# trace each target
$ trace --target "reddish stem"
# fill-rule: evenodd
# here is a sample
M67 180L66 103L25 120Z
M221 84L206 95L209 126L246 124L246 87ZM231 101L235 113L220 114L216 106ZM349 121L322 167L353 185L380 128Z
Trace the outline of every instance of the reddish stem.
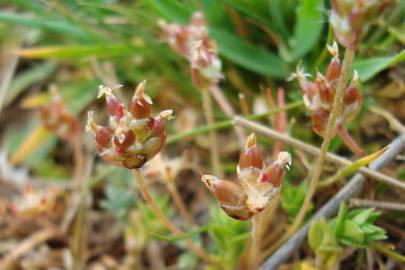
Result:
M347 131L345 127L343 125L339 125L337 130L341 138L344 143L356 156L360 157L364 156L364 151L355 141L350 135Z

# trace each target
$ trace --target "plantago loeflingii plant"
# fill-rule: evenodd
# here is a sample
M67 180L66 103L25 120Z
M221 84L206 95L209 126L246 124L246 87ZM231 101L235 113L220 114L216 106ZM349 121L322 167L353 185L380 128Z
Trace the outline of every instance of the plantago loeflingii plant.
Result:
M331 141L345 118L350 120L359 108L361 104L361 96L358 90L358 77L355 73L352 75L351 70L357 46L361 38L365 34L370 22L374 19L372 15L376 14L384 8L390 1L336 0L332 0L332 11L329 20L337 40L339 44L346 48L341 65L338 55L338 47L334 43L329 49L333 57L329 65L326 73L326 77L319 73L316 79L316 83L307 81L305 73L298 69L297 74L293 75L299 78L307 107L311 110L313 126L314 130L323 137L320 154L315 165L313 172L311 173L308 191L303 203L293 223L281 239L271 247L273 251L292 235L299 227L304 219L318 185L327 152ZM340 135L353 152L363 153L358 149L355 150L355 143L348 134L341 128ZM348 86L349 77L352 77L351 85Z
M261 244L260 240L262 229L259 213L264 210L279 191L282 184L285 169L289 169L291 165L291 155L287 152L279 152L277 160L267 165L264 163L262 155L256 144L256 137L253 132L247 139L244 149L241 151L237 168L238 181L223 180L211 175L203 175L202 180L215 197L220 207L231 217L240 220L247 220L253 217L252 222L252 246L251 267L256 268L260 262L260 258Z
M178 53L189 61L191 73L192 82L195 87L201 91L203 100L203 106L206 122L210 125L214 123L212 104L209 90L216 86L223 77L221 70L222 65L218 53L215 41L209 37L208 30L203 14L200 12L195 12L191 19L189 25L185 26L176 24L169 24L164 21L158 22L164 33L165 38L168 44ZM221 174L217 138L214 131L210 131L210 147L211 159L213 170L216 174Z
M297 72L292 76L298 79L303 97L304 103L307 108L311 113L312 126L315 133L322 137L324 137L328 120L333 106L333 102L335 97L338 80L341 72L341 66L337 44L335 41L332 46L327 46L332 58L327 68L325 75L319 72L317 72L315 81L311 81L306 78L310 76L300 67L297 68ZM351 137L344 126L360 111L363 99L359 89L359 80L358 73L355 71L352 77L351 82L346 88L344 93L342 111L336 122L332 132L333 137L338 133L345 144L358 156L363 156L364 152Z
M156 116L152 116L152 100L145 92L145 80L138 85L130 102L128 108L114 95L112 89L104 86L99 86L99 98L105 96L110 125L109 127L96 124L93 118L93 112L88 112L88 119L86 130L92 133L96 143L96 147L99 154L105 161L113 165L133 170L139 188L146 202L150 208L168 230L175 234L181 234L183 231L169 220L158 206L152 196L143 178L140 168L147 162L160 152L165 145L167 134L165 127L165 123L172 118L173 110L168 110L162 111ZM204 250L194 245L191 240L186 240L186 244L190 251L206 261L215 262L213 258L206 254Z

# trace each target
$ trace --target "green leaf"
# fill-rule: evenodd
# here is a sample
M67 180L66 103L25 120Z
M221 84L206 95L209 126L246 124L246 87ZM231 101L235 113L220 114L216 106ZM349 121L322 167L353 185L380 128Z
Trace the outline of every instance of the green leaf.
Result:
M245 14L261 23L262 23L268 26L271 26L271 21L269 15L267 11L267 5L266 1L262 0L251 1L249 0L221 0L221 1Z
M6 106L11 103L14 99L16 97L30 86L35 83L43 80L49 77L53 73L56 68L56 64L51 62L46 63L38 64L26 71L20 72L13 80L6 94L4 102Z
M53 59L63 59L67 60L72 59L78 59L92 56L103 57L115 57L127 55L134 53L135 51L140 52L144 47L144 45L139 45L139 47L134 47L130 44L114 44L110 45L104 44L98 44L96 45L79 45L57 46L53 47L33 48L23 49L17 52L17 54L23 57L28 58Z
M375 75L383 70L401 62L405 61L405 50L402 50L401 52L393 56L387 57L377 57L358 60L354 62L353 68L358 71L361 81L366 81L370 79Z
M171 0L143 0L143 3L152 10L162 17L174 22L183 24L187 24L190 18L192 13L192 9L190 5L183 4L179 1Z
M305 0L299 1L300 5L297 12L297 20L295 25L293 38L290 41L291 52L295 60L299 59L301 57L311 50L318 41L323 27L324 16L323 15L324 6L323 5L323 0Z
M316 250L320 245L322 241L323 235L321 227L319 223L319 221L313 221L310 226L308 233L308 240L307 240L310 247L314 250Z
M185 233L177 235L169 236L154 232L150 232L152 236L153 237L159 240L161 240L169 242L173 242L190 238L196 235L200 234L204 232L208 229L208 226L206 225L193 230L191 230Z
M290 35L287 28L285 24L285 19L284 19L282 7L281 0L270 0L269 6L271 17L277 32L281 34L285 41Z
M61 20L57 20L42 18L35 18L24 14L12 12L8 12L0 11L0 22L5 22L14 25L20 25L28 27L37 28L43 30L65 35L76 38L80 40L87 41L91 40L85 32L71 24L65 21Z
M286 64L276 55L266 50L266 49L255 46L247 42L231 32L216 28L211 28L210 31L211 36L217 43L221 55L233 62L247 69L265 76L270 76L281 79L286 77L289 73Z
M363 245L365 238L364 232L361 229L356 223L351 220L346 220L346 221L343 228L342 235L340 239L342 243L347 244L349 244L355 246Z

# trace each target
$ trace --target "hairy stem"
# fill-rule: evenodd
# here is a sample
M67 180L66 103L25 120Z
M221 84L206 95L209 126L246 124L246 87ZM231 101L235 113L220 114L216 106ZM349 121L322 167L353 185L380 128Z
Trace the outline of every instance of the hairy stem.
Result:
M171 232L176 235L183 234L183 231L179 228L167 218L158 206L154 200L150 192L143 179L142 174L139 169L134 169L133 172L136 180L138 184L139 189L145 200L148 206L165 227ZM203 260L212 263L218 264L219 262L207 254L204 250L199 247L195 246L191 240L187 239L185 241L186 245L191 252Z
M251 235L252 239L251 246L250 265L250 269L257 269L261 262L260 263L261 255L261 248L262 226L262 218L261 213L258 213L252 216L252 228Z
M219 156L217 136L215 131L211 130L209 133L210 145L210 153L211 161L213 172L215 175L222 176L222 175ZM206 122L209 125L213 125L214 121L212 105L210 94L210 91L206 90L203 90L202 93L204 114Z
M341 72L338 83L331 113L330 113L328 121L319 156L316 163L309 185L308 191L300 209L292 224L284 235L270 249L274 251L276 249L290 237L300 226L304 219L306 213L309 207L316 190L322 170L328 151L329 146L333 135L337 118L341 111L344 93L349 78L349 74L355 53L355 51L351 49L346 49Z
M177 208L179 209L181 215L187 222L189 226L191 226L195 223L192 216L188 211L179 193L175 183L173 175L170 169L168 168L167 167L164 175L167 188L169 191Z

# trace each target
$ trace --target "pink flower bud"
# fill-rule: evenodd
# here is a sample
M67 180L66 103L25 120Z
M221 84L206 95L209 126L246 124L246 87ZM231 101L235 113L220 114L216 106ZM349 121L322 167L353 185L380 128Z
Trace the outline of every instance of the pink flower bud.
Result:
M322 74L318 72L317 75L316 81L319 92L319 96L322 102L323 102L329 106L332 106L335 95L335 89L331 87L330 83L327 80Z
M122 117L124 116L125 112L125 107L122 102L118 100L112 92L112 89L109 88L104 86L99 86L99 91L98 98L104 96L106 97L107 107L107 111L110 116L117 122L119 122Z
M136 119L147 118L149 117L152 111L152 101L150 97L144 93L146 81L142 81L137 87L131 101L129 105L129 110Z
M246 197L243 190L241 186L238 185L231 181L225 180L221 180L214 176L209 175L205 175L201 177L203 182L212 193L216 199L220 207L231 217L238 220L247 220L253 215L246 206L245 203Z
M323 137L325 131L329 116L329 112L321 108L318 109L312 112L311 117L313 130L320 136Z
M285 166L288 170L291 163L291 157L289 153L285 152L280 152L278 156L278 159L267 167L265 168L261 175L260 180L262 182L270 183L271 184L275 187L280 187L281 184L283 180L284 172L284 170Z
M126 130L128 131L124 131L120 134L115 134L113 138L113 140L117 153L119 153L121 154L127 149L134 143L136 138L134 133L130 130Z
M262 169L263 165L263 161L262 156L256 144L256 137L254 133L252 133L247 139L246 144L244 148L241 152L240 154L238 166L238 170L244 170L242 169L253 167L253 168Z

